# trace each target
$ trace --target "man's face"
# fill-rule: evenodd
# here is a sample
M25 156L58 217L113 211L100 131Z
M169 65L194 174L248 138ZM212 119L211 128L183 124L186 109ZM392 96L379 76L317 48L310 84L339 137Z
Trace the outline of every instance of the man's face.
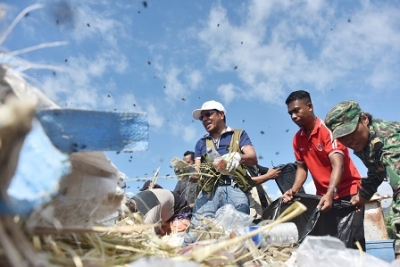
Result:
M183 161L185 161L185 162L190 164L194 164L194 163L190 154L188 155L187 155L183 157Z
M363 114L360 119L355 130L351 134L338 138L339 141L344 145L350 148L355 152L359 152L363 150L369 141L369 129L368 127L369 121L368 117Z
M304 100L297 100L290 102L287 106L289 115L290 115L293 122L297 124L300 128L305 126L311 121L310 118L313 118L312 105L312 104L308 102L308 103Z
M220 121L223 121L223 112L221 112L214 110L205 110L201 112L200 120L201 120L203 125L206 130L206 131L210 133L218 129L218 124L219 126Z

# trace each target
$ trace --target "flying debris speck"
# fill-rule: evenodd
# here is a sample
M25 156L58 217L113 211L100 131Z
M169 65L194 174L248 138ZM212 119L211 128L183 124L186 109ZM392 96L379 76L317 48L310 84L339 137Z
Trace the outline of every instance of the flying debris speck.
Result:
M28 11L24 16L24 17L28 17L30 14Z
M52 72L53 76L56 76L56 72L54 71Z
M142 3L145 8L149 7L148 6L147 1L143 1Z
M121 151L117 151L116 154L120 154Z
M234 69L235 70L239 67L237 66L235 66Z
M142 11L138 11L138 14L142 13L140 12Z
M258 159L262 160L264 158L262 157L264 156L260 155L259 154Z
M186 99L182 97L181 100L183 101L187 100Z
M65 62L69 61L67 60L69 59L65 59Z
M146 64L151 65L151 62L149 61L146 62L148 63Z
M221 24L217 24L217 27L221 26L219 25Z
M90 27L90 24L89 23L85 24L88 26L86 27Z
M262 134L266 133L262 130L259 132Z
M289 129L286 129L286 132L289 132Z
M110 97L110 95L108 94L109 99Z
M351 19L347 19L349 20L346 22L350 23L351 21Z
M243 124L245 121L245 119L243 119L242 122Z
M66 1L56 1L52 6L52 15L54 16L55 20L55 24L68 24L73 25L75 14L73 9L70 4Z
M280 154L279 153L279 151L275 152L276 155Z
M133 104L134 107L136 107L136 104Z

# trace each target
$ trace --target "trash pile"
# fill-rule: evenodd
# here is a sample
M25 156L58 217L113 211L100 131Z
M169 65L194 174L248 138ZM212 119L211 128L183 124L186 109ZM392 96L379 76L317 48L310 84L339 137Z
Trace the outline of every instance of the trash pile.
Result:
M134 151L146 149L148 134L147 117L142 114L137 114L80 110L64 110L51 101L36 88L27 83L18 73L5 65L0 65L1 80L0 95L1 100L0 125L0 173L1 189L0 256L2 265L15 266L117 266L132 264L139 258L150 257L188 261L215 266L222 265L241 265L248 261L257 266L268 258L270 262L282 263L289 258L295 246L292 244L279 247L264 245L260 247L248 238L264 233L279 221L234 234L231 221L229 230L226 225L219 225L218 231L205 230L199 234L200 240L183 248L181 243L172 242L173 238L180 240L177 233L161 238L154 233L154 225L144 225L139 215L124 212L125 194L118 184L123 176L101 151ZM89 122L95 122L101 120L106 125L111 125L100 138L102 142L97 141L90 133L94 132ZM241 228L246 229L252 221L251 216ZM114 223L101 223L108 218L114 218ZM229 218L239 218L232 209ZM83 120L87 127L81 127ZM300 211L302 207L297 207L296 212Z
M238 212L228 204L218 211L214 220L204 221L200 228L187 232L175 232L162 237L155 234L154 225L145 225L139 213L128 213L124 207L125 195L119 184L123 176L101 151L111 150L132 151L143 149L147 146L148 128L145 115L139 114L104 113L97 111L63 110L50 101L37 89L29 84L16 72L5 66L0 66L2 80L0 86L0 177L1 185L0 213L0 266L139 266L151 264L158 266L274 266L317 266L321 261L329 258L328 254L317 251L314 242L333 245L325 249L342 250L345 255L350 252L335 238L329 243L324 237L314 240L306 238L300 247L297 243L299 235L295 224L291 221L307 209L301 202L295 202L272 221L263 221L255 226L251 216ZM96 142L91 133L90 126L76 130L81 121L95 121L100 119L114 122L112 126L119 134L115 142ZM387 263L361 252L359 257L340 257L334 261L347 264L350 258L362 260L364 266L389 266ZM104 134L101 141L110 137ZM188 237L192 241L186 243Z

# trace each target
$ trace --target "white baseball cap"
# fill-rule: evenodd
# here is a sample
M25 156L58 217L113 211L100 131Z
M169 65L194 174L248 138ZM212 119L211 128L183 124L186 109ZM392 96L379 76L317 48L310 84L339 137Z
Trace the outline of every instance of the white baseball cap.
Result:
M202 111L207 110L214 110L223 111L226 116L226 111L223 105L220 103L213 100L203 103L202 108L194 110L192 114L194 119L199 120Z

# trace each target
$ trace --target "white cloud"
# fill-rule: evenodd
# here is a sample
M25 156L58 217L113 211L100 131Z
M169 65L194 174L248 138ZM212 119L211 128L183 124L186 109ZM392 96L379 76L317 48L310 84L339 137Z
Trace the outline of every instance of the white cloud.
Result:
M166 86L165 90L164 90L167 97L174 100L181 99L185 94L185 87L180 80L179 75L181 74L181 70L175 67L170 67L166 72L164 78L165 76L166 83L165 81Z
M400 85L395 73L400 67L398 60L388 60L398 58L400 35L398 30L400 15L393 7L382 5L377 6L368 1L356 3L360 6L350 12L334 3L321 1L305 1L301 2L252 0L242 15L243 20L238 23L231 21L231 14L220 4L215 5L210 11L208 20L197 36L208 47L208 65L217 71L224 72L231 70L238 65L236 72L244 87L250 87L249 95L254 98L260 98L267 102L280 102L286 91L307 87L326 90L329 85L350 86L345 81L350 79L361 86L365 84L377 88L388 87L395 88ZM357 79L358 75L371 76L370 79Z
M223 102L227 104L231 102L234 98L238 96L238 89L234 87L234 85L230 83L229 84L225 84L221 85L217 88L217 92L219 96L223 99Z
M185 142L191 144L198 138L196 131L193 126L183 126L183 133L182 137Z
M187 78L188 84L191 89L197 89L201 82L202 82L203 78L201 72L198 70L193 70L186 74Z

